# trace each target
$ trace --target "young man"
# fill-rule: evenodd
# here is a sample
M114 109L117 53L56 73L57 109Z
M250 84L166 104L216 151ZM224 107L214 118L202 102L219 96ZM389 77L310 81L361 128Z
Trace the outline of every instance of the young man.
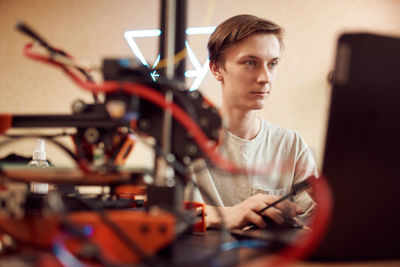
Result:
M206 205L206 223L208 227L218 227L221 223L221 219L216 209L223 215L225 224L229 228L241 228L251 223L263 228L268 227L267 223L263 220L262 215L266 215L277 223L282 223L285 217L299 217L308 218L311 213L314 203L306 192L291 201L284 201L276 207L268 209L261 215L259 211L282 196L290 192L292 185L301 181L312 175L317 175L315 163L310 152L302 138L294 131L276 126L257 116L257 110L262 109L271 92L279 61L282 48L282 28L272 22L250 15L238 15L227 20L219 25L209 39L208 46L211 72L220 83L222 91L222 104L221 111L226 124L224 144L220 147L222 154L238 165L251 168L260 167L266 169L266 175L262 176L233 175L227 174L208 165L195 175L197 182L207 194L202 194Z

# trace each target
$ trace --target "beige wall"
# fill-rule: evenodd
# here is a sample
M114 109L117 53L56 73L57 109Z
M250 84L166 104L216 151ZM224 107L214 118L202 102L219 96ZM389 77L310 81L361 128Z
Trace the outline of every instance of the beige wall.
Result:
M189 0L188 5L188 26L192 27L216 25L230 16L242 13L248 13L271 19L284 27L286 31L285 38L286 46L276 82L272 94L260 115L276 124L298 130L315 153L317 162L321 165L323 152L327 113L329 107L330 87L327 81L327 76L333 65L336 41L339 34L346 31L361 31L400 36L400 1L396 0L239 0ZM132 57L133 55L122 34L127 30L154 29L158 27L159 1L153 0L71 0L67 1L55 0L0 0L0 113L69 113L71 103L78 98L91 101L90 95L78 88L60 71L23 57L21 52L24 45L30 39L15 31L15 23L21 19L31 25L52 44L69 52L77 58L98 66L104 57ZM208 73L201 87L201 91L219 106L220 94L218 85ZM207 36L190 37L190 43L201 63L205 61ZM157 42L154 37L137 41L149 62L154 60L157 49ZM140 146L130 160L130 164L150 166L152 161L151 153ZM0 148L0 157L11 151L29 155L33 147L33 139L28 142ZM68 160L54 148L48 147L48 155L53 161L60 164L70 164ZM365 63L375 67L373 62L369 62L367 58Z

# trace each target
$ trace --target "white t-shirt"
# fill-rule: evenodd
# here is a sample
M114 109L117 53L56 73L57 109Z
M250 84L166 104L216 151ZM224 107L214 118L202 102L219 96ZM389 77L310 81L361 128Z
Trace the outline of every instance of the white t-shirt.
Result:
M194 195L195 200L214 206L233 206L245 200L249 197L258 193L262 193L277 196L282 196L287 194L291 191L292 185L301 181L312 175L318 176L316 165L311 153L303 139L296 131L276 126L265 120L261 119L261 127L257 135L254 139L250 140L243 139L236 136L226 130L225 141L220 150L221 154L237 165L242 167L262 169L267 173L261 176L249 175L235 175L227 174L214 168L202 161L196 163L193 169L201 169L195 175L195 179L201 190L206 190L209 197L197 191ZM303 193L296 196L293 200L307 211L302 217L308 217L314 205L314 203L307 193Z

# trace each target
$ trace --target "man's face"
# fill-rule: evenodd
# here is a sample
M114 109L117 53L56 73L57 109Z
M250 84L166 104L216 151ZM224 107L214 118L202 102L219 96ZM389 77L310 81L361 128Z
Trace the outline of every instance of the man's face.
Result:
M246 111L251 110L262 109L267 98L271 91L271 86L276 73L276 68L280 58L280 45L277 37L273 34L267 34L262 33L258 34L254 34L234 45L224 50L224 64L210 64L210 68L217 80L221 82L223 102L226 108L230 109L235 108Z

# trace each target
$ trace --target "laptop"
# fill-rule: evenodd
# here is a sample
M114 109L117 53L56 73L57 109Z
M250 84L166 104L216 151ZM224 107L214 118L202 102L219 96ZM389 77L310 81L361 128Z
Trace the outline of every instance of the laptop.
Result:
M371 34L344 34L339 38L330 109L322 171L330 183L334 197L334 206L331 221L326 234L321 243L311 257L312 260L328 260L339 261L400 258L400 39Z

